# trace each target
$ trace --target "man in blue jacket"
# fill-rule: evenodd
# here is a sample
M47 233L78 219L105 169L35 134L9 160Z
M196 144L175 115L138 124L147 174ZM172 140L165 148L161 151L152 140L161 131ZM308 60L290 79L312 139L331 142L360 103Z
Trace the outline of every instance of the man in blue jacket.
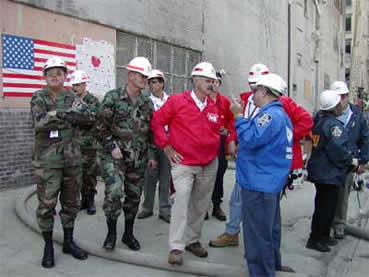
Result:
M275 271L282 269L280 252L281 234L281 225L279 200L280 194L286 182L291 167L293 135L291 122L285 113L278 98L287 92L286 82L279 76L273 73L262 76L256 86L253 99L255 104L260 110L256 117L250 120L243 117L241 105L234 104L230 107L236 118L235 124L239 145L236 163L236 180L241 186L243 229L245 254L250 276L275 276Z
M344 184L349 171L353 168L357 168L358 164L358 160L354 158L353 153L350 149L348 136L344 129L344 124L338 119L343 110L340 104L341 98L335 91L327 90L320 95L320 113L313 127L312 147L312 153L308 165L308 180L314 183L316 190L314 214L312 218L311 231L306 247L315 250L322 252L326 252L330 251L330 246L335 246L338 242L330 237L330 226L332 223L337 205L337 200L340 189Z
M336 81L331 84L330 89L336 92L341 98L340 105L342 109L342 114L336 117L343 124L345 132L346 132L349 140L349 148L354 153L354 157L359 159L359 166L357 170L357 174L362 174L365 170L365 165L369 160L369 132L367 123L358 106L349 103L349 91L345 82L340 81ZM343 239L348 207L349 194L353 184L353 172L350 172L347 176L344 185L339 190L336 210L333 224L334 230L334 237L337 239Z

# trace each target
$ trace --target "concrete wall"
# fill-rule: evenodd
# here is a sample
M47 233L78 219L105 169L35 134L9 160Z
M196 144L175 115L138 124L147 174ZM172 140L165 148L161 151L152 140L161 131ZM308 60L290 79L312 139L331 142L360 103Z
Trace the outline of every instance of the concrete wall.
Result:
M224 82L223 91L231 91L235 94L248 89L247 79L249 68L253 63L260 62L267 64L271 70L280 74L287 80L288 38L287 14L289 1L292 3L291 22L292 41L291 54L291 96L308 110L313 111L315 107L317 96L324 88L324 76L329 76L331 80L342 78L344 73L339 52L343 44L342 24L343 20L339 12L334 6L333 1L329 1L320 7L322 14L320 18L320 45L319 60L315 59L315 43L312 37L315 30L316 14L315 1L296 0L292 1L284 0L229 0L225 1L205 0L179 0L175 1L159 0L113 0L107 1L87 0L52 1L40 0L13 0L18 2L110 26L122 30L168 42L203 52L203 59L212 62L218 68L224 68L229 74ZM334 37L338 37L340 46L337 51L333 46ZM305 14L305 1L307 5L307 14Z

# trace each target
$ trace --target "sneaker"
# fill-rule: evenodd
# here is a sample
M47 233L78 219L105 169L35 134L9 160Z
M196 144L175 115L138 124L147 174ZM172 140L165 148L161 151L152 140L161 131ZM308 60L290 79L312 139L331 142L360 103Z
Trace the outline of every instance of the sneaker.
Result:
M183 251L175 249L173 250L171 250L168 257L168 263L171 264L182 265L183 263L183 258L182 253Z
M190 252L194 254L194 255L198 257L202 257L203 258L208 256L208 252L202 247L200 242L195 242L190 244L185 247L185 250Z
M329 246L334 246L338 244L338 241L330 237L326 237L324 238L323 239L324 243L325 243Z
M313 240L309 239L306 245L306 248L316 250L320 252L329 252L331 250L326 243L322 242L314 241Z
M212 240L209 242L209 246L212 247L223 247L234 246L238 246L239 244L239 234L231 234L225 233L216 238L216 240Z
M151 211L152 212L145 211L141 211L137 216L138 219L143 219L153 216L153 212Z

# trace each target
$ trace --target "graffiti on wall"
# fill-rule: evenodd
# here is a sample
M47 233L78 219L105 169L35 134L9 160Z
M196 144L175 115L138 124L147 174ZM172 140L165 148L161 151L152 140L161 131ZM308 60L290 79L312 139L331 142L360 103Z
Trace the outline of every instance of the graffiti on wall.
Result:
M114 53L114 46L106 41L96 41L89 38L84 38L82 44L76 45L77 69L85 71L89 77L89 81L87 84L87 89L101 100L106 92L111 89L115 88Z

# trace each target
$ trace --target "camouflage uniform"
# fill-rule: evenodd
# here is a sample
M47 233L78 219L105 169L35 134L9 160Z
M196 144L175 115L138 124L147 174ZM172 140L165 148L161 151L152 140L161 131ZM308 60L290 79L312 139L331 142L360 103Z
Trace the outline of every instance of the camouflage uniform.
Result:
M117 219L123 207L125 216L125 220L133 220L137 213L144 181L144 175L147 167L148 159L153 160L156 155L156 148L153 142L150 125L152 114L154 110L152 102L148 96L142 93L134 105L130 99L125 88L119 88L106 93L99 113L98 120L95 131L99 141L104 150L102 157L103 177L105 184L105 196L103 209L107 218ZM113 159L111 153L117 144L120 149L124 158L119 160ZM121 199L125 194L125 198L122 206ZM124 192L122 187L124 183Z
M96 159L97 143L92 134L91 129L92 125L96 123L94 121L90 124L80 128L80 136L81 144L80 144L82 156L82 162L82 197L86 196L91 193L93 194L97 193L96 187L97 183L97 161ZM88 92L82 99L87 105L91 116L95 117L100 107L99 99Z
M37 221L40 228L43 232L53 231L54 215L58 197L60 193L61 208L60 215L62 224L64 228L73 228L75 219L79 209L79 197L81 181L81 155L79 143L79 131L76 125L81 125L86 124L92 120L84 104L69 90L63 90L57 97L55 102L51 99L47 86L45 88L36 92L31 100L31 109L33 120L33 125L35 132L35 140L33 152L33 161L34 175L36 179L37 189L39 204L36 213ZM75 107L78 102L79 107Z

